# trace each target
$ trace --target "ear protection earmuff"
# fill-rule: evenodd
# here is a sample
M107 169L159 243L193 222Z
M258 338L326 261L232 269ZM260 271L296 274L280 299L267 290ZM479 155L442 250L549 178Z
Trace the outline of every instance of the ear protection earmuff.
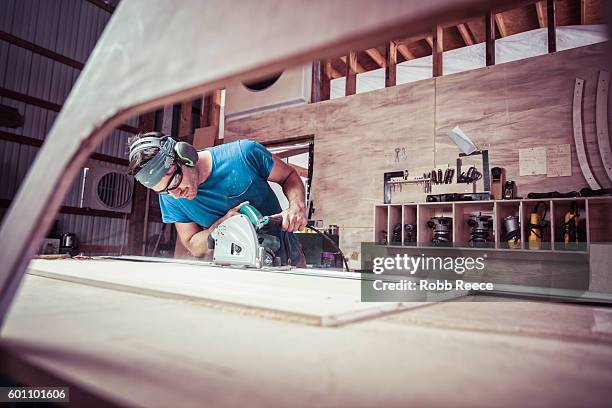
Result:
M166 143L170 141L174 143L174 146L172 150L174 158L178 159L180 162L188 167L194 167L198 161L198 154L196 149L188 143L179 141L178 142L167 136L161 137L145 137L138 140L130 147L130 151L129 160L131 161L135 154L150 148L157 148L161 151L166 150L162 148Z
M177 158L184 164L189 167L194 167L198 161L199 157L197 151L191 144L184 142L177 142L174 148L175 153Z

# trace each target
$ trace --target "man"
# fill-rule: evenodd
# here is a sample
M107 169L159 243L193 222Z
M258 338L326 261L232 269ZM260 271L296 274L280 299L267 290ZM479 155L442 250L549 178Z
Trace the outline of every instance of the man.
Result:
M276 235L282 245L275 256L281 257L281 263L304 267L304 256L293 233L306 227L305 192L301 179L293 168L275 157L260 144L249 140L241 140L198 151L185 142L178 142L158 132L150 132L129 138L130 152L129 173L135 175L135 179L158 194L163 223L174 223L181 242L194 257L209 257L208 237L217 226L230 217L236 215L243 204L248 203L256 208L264 215L276 215L282 217L282 228L272 229L269 233ZM267 181L280 183L289 202L289 208L282 211L278 200Z

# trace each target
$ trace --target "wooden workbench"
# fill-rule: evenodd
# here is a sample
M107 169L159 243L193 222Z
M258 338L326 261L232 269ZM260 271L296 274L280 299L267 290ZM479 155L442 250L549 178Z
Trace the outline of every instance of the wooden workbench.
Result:
M1 333L2 345L27 362L109 400L125 405L153 406L409 406L500 406L515 405L538 406L606 406L612 398L612 310L606 308L552 303L521 302L485 297L464 297L452 302L430 303L336 327L323 327L277 315L257 313L261 308L230 309L212 302L199 302L197 297L169 296L151 291L139 295L125 286L106 288L95 282L100 263L106 262L107 274L133 276L134 263L125 261L79 261L78 267L92 282L76 282L70 271L75 261L34 261ZM260 292L261 301L276 302L274 292L281 281L287 292L302 293L300 301L309 310L319 309L324 301L312 290L312 276L270 273L264 277L259 271L242 271L242 279L224 288L229 293L253 286L258 278L272 288L269 293ZM200 271L202 275L193 285L204 285L207 278L223 280L226 269L187 265L147 264L152 277L141 286L151 285L162 270L176 289L183 277ZM351 279L322 278L321 293L342 293L332 302L347 302L360 294L351 291ZM51 276L61 266L65 277ZM39 276L46 268L48 277Z

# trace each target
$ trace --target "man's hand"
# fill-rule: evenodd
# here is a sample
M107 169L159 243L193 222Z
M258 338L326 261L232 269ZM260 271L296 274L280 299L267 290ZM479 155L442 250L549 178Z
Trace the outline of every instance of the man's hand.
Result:
M227 212L223 218L223 221L235 215L241 214L240 213L240 208L245 205L249 204L249 201L246 201L239 204L239 205L231 209Z
M306 211L304 207L296 206L291 206L286 210L283 211L275 216L282 216L282 228L284 231L291 232L300 231L304 229L307 223Z

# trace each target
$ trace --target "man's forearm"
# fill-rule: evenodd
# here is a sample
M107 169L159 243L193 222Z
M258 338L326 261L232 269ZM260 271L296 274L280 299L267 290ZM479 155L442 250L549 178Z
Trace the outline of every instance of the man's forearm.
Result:
M204 229L197 233L192 236L189 240L186 246L193 256L198 257L205 257L209 253L208 242L209 237L212 232L224 221L229 218L227 214L219 219L208 228Z
M282 186L283 191L289 202L289 206L297 209L304 210L305 208L305 190L304 185L302 181L297 172L293 171L286 179Z

